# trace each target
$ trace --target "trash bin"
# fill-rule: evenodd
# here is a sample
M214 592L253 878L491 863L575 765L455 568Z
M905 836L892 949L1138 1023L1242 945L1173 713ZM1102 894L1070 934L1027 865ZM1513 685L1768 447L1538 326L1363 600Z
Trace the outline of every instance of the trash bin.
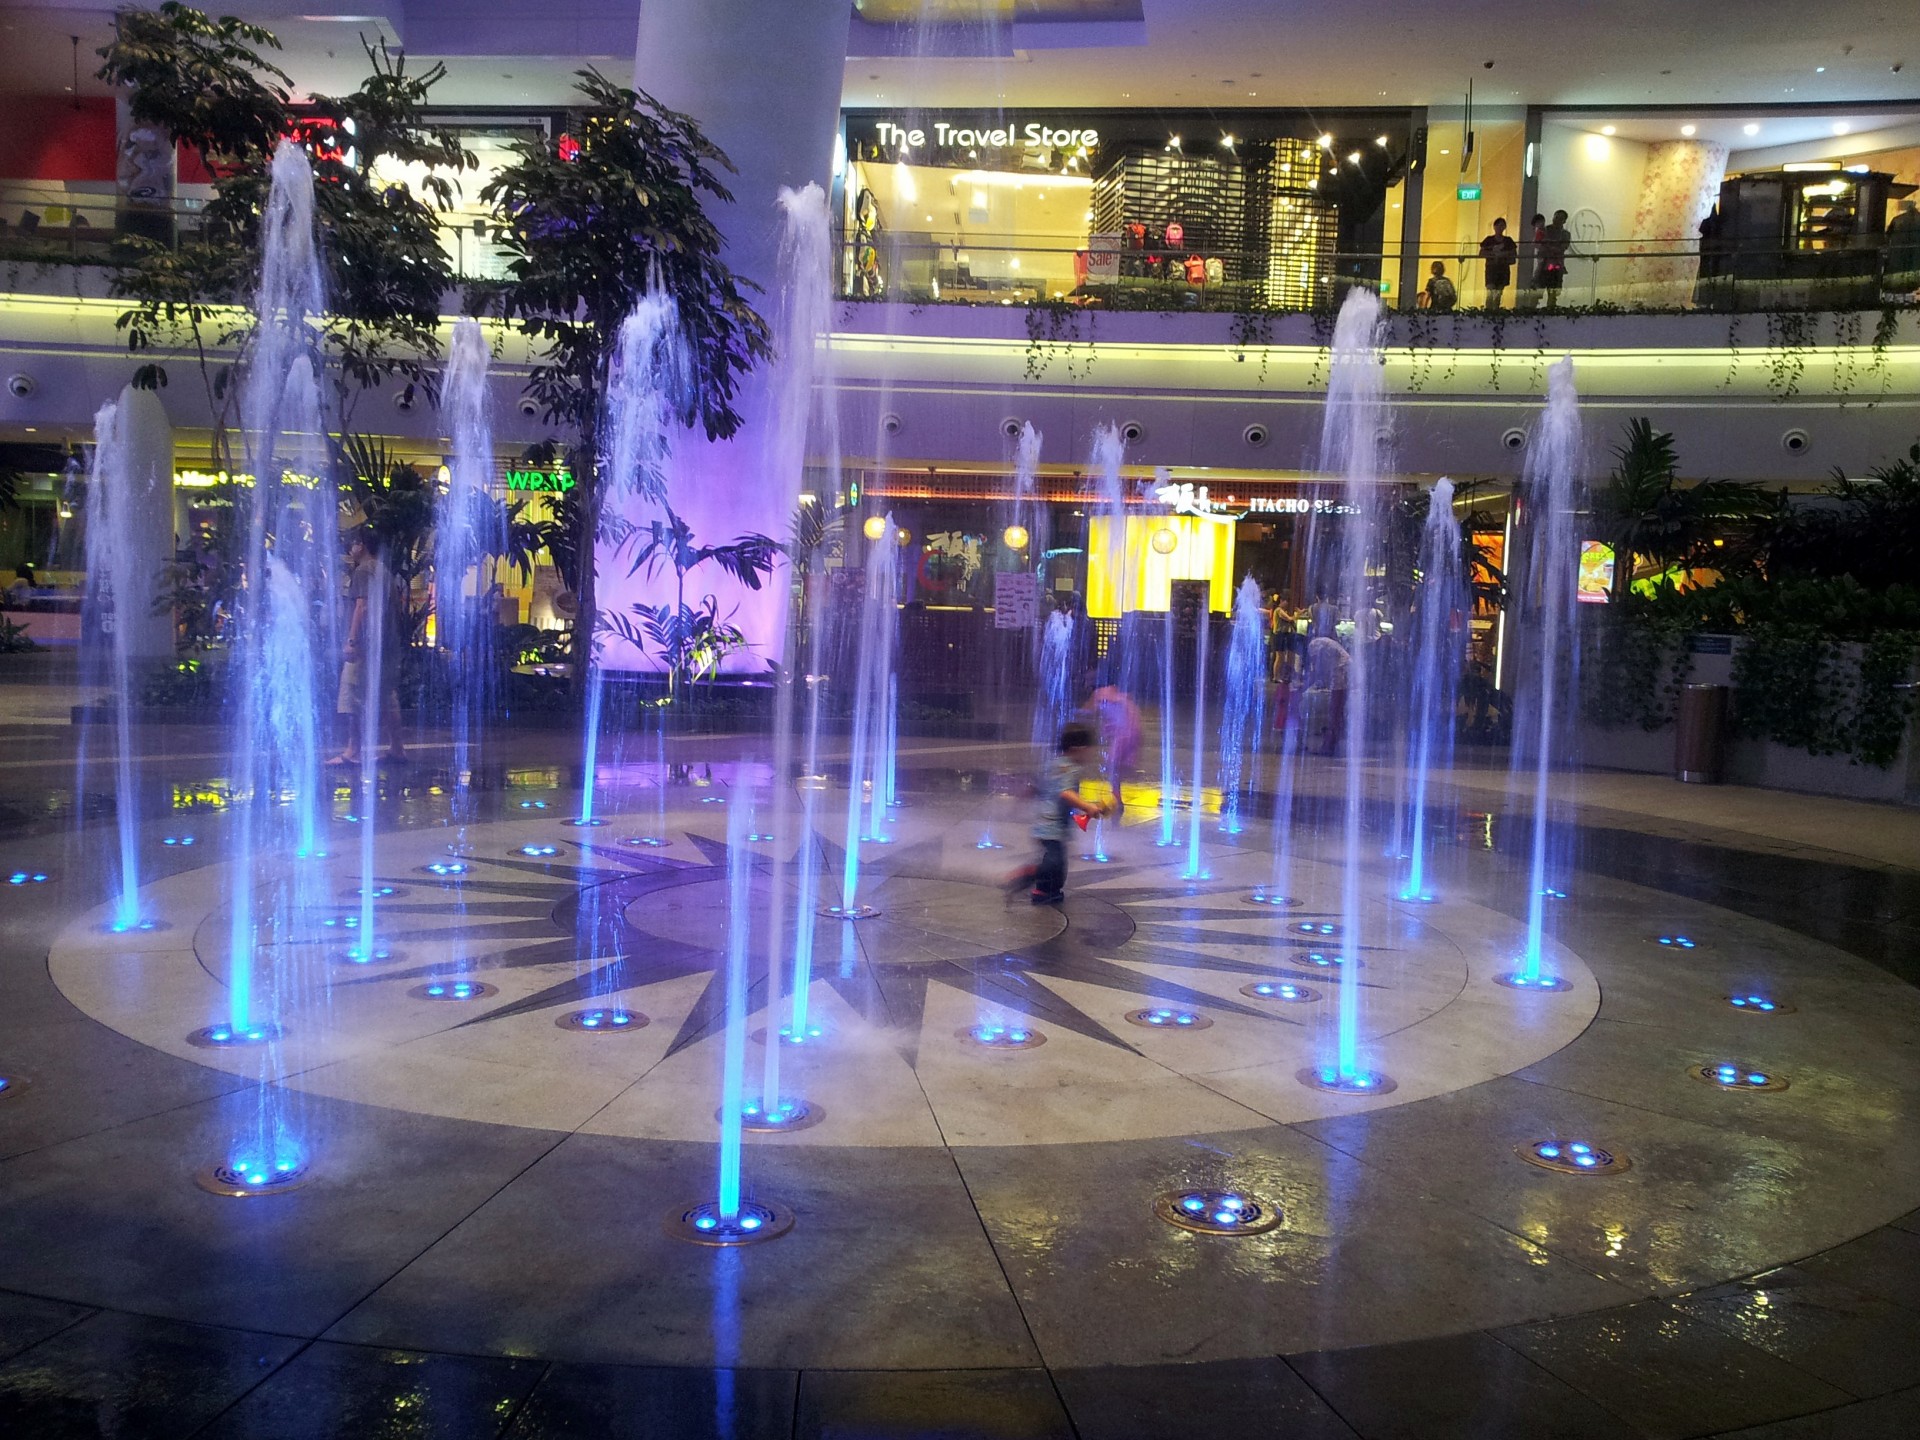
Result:
M1729 687L1719 684L1695 683L1684 686L1681 696L1676 728L1674 767L1676 778L1685 783L1720 783L1724 768Z

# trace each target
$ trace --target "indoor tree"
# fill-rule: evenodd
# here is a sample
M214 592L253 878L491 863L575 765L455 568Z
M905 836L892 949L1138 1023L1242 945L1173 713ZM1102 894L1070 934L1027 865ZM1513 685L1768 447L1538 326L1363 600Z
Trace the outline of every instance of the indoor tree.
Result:
M532 337L541 351L526 388L548 422L563 431L574 486L564 513L576 529L564 544L577 558L592 555L595 540L616 544L630 538L630 528L608 509L599 459L610 365L621 322L650 288L663 287L676 301L693 380L676 399L678 423L719 439L733 434L742 422L733 402L741 375L771 352L767 328L745 298L752 283L734 275L721 258L722 238L703 207L731 199L720 177L733 166L691 119L590 69L578 72L583 107L569 113L563 134L522 143L516 159L481 191L498 215L508 278L471 287L472 308L511 320ZM575 684L582 685L599 621L593 563L576 563ZM641 476L641 484L660 498L658 476Z
M349 428L355 402L365 391L393 380L434 392L442 303L456 279L439 237L437 210L453 203L453 175L475 163L454 134L425 121L424 108L445 67L410 73L403 53L363 43L372 73L353 94L291 104L288 76L259 52L279 49L278 39L263 27L168 2L154 11L126 8L117 13L115 39L100 50L99 78L126 89L130 115L198 153L216 179L196 230L175 248L145 237L122 237L130 262L115 275L114 294L133 303L118 321L136 355L173 345L190 352L198 366L214 421L215 467L232 471L233 351L244 357L252 320L244 310L257 276L259 227L274 149L284 139L298 135L312 161L328 297L319 365L333 385L340 424ZM420 194L378 178L386 163L427 167ZM134 383L156 389L168 383L165 366L149 360Z
M1724 544L1747 536L1778 509L1775 498L1755 483L1710 479L1681 485L1674 436L1654 428L1644 416L1629 421L1627 439L1615 449L1616 466L1592 496L1600 536L1612 547L1615 561L1610 599L1619 607L1627 599L1639 560L1649 561L1661 569L1726 568L1730 562L1745 557L1746 546Z

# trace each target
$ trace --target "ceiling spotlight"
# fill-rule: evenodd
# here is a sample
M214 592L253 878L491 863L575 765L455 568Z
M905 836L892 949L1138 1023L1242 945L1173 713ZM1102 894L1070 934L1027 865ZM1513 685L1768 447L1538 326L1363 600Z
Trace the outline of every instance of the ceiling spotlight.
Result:
M1832 132L1837 136L1848 134L1852 126L1847 122L1842 121L1833 123Z
M1350 152L1347 158L1350 163L1357 165L1361 162L1362 156L1360 151Z
M1169 145L1171 148L1178 149L1181 145L1181 137L1177 134L1170 136Z
M1682 125L1680 132L1684 137L1693 137L1697 132L1697 126L1691 123Z
M1325 149L1330 149L1333 144L1333 137L1329 134L1323 134L1318 137L1317 143L1320 148Z
M1383 134L1376 138L1376 145L1382 148L1386 148L1389 144L1389 137Z
M1827 67L1823 65L1815 67L1815 73L1825 73Z
M1743 133L1748 136L1756 136L1760 131L1760 125L1756 122L1749 122L1743 126Z
M1616 132L1616 126L1609 124L1601 127L1601 135L1612 137Z

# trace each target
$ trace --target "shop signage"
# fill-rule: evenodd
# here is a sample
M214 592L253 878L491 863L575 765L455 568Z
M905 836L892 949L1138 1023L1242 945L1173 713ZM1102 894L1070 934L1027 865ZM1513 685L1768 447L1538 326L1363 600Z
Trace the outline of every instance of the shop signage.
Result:
M566 466L548 468L536 467L510 467L506 473L506 484L509 491L563 492L573 487L574 479Z
M1209 519L1228 520L1236 518L1239 512L1232 512L1209 498L1208 487L1192 485L1189 481L1157 486L1152 494L1158 502L1169 506L1177 514L1185 514Z
M982 149L1021 147L1036 149L1094 147L1100 142L1097 129L1085 127L1060 127L1040 122L963 125L958 126L937 120L931 127L933 149ZM928 144L929 130L921 127L906 127L882 120L875 123L874 132L880 144L916 148Z
M1251 514L1315 515L1350 515L1359 513L1358 508L1348 503L1321 498L1299 497L1252 497L1249 502Z
M1482 186L1478 184L1460 184L1456 186L1457 200L1462 201L1479 201L1482 197Z
M1121 237L1118 232L1093 233L1089 238L1087 278L1090 282L1115 281L1119 278Z

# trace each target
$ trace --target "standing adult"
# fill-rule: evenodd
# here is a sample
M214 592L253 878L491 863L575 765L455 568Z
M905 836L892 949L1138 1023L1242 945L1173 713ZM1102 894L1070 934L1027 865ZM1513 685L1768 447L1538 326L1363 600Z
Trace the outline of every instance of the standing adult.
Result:
M350 569L347 590L349 620L341 651L342 665L336 710L345 731L342 750L327 763L350 766L362 763L361 743L369 703L379 707L379 722L388 733L387 759L397 763L406 761L398 689L398 673L406 638L405 595L380 557L380 537L365 525L354 533L347 552ZM376 632L375 598L383 602ZM378 696L369 697L369 685L378 686ZM379 653L376 667L374 651L377 638Z
M1519 295L1519 309L1530 310L1538 305L1543 284L1541 255L1546 221L1544 214L1536 213L1529 222L1527 242L1521 247L1520 264L1525 284Z
M1517 243L1507 232L1507 220L1502 216L1492 221L1492 232L1483 238L1479 246L1479 254L1484 263L1485 307L1489 310L1500 309L1505 289L1510 285L1518 253Z
M1540 242L1540 260L1542 281L1548 308L1556 308L1559 295L1565 279L1567 259L1572 238L1566 226L1567 214L1566 210L1555 210L1551 221L1542 232Z

